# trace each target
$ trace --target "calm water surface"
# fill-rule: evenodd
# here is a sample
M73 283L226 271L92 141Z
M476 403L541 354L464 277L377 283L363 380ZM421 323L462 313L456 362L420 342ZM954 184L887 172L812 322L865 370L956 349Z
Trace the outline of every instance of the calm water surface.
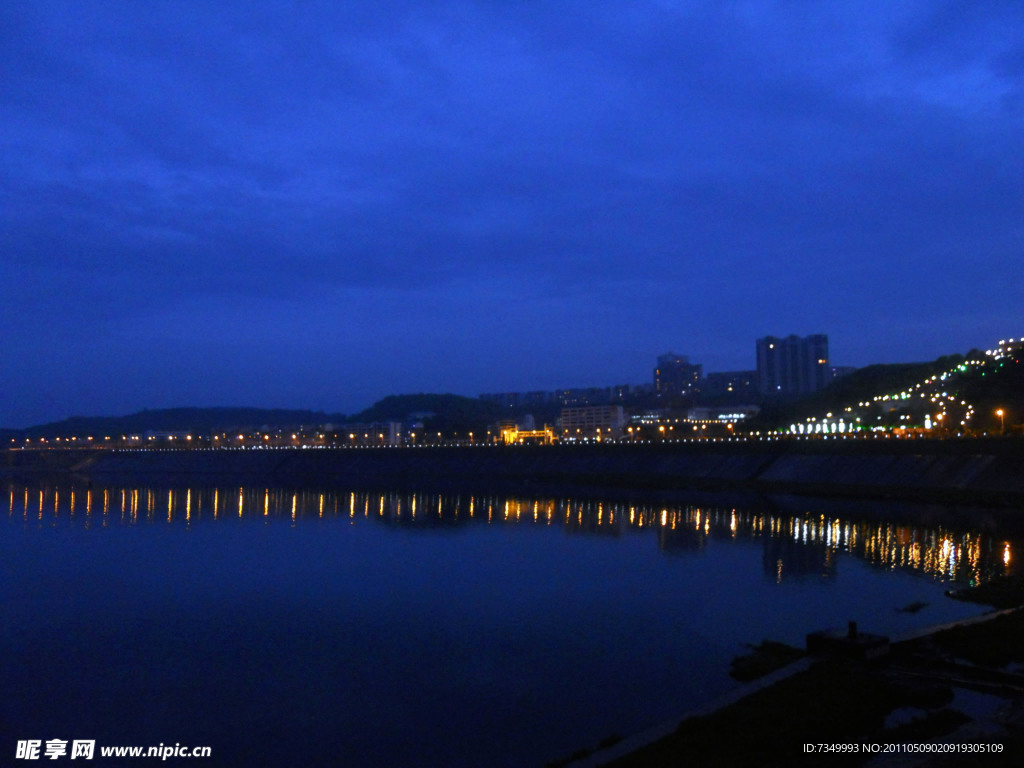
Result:
M538 766L607 737L642 730L732 690L728 662L748 644L771 638L802 645L805 632L857 620L864 630L895 634L980 612L943 596L950 585L984 581L1012 569L1019 544L985 533L865 516L551 499L300 491L269 488L88 488L6 485L1 538L3 749L13 750L16 739L96 739L97 744L210 744L214 756L203 765L335 765Z

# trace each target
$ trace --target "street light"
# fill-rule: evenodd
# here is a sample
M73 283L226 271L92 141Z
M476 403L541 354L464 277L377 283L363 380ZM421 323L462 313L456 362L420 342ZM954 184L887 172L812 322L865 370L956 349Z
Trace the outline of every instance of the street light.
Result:
M995 412L998 417L999 415L1001 425L1000 434L1004 434L1005 426L1005 413L1003 409L999 408Z

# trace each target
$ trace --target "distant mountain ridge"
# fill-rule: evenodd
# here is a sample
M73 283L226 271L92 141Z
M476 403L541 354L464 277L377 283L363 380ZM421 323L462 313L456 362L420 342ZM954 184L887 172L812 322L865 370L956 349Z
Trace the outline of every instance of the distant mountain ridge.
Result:
M452 430L470 430L482 424L492 423L500 417L501 409L478 399L450 394L389 395L361 412L353 415L306 410L231 407L148 409L122 416L72 417L61 421L32 426L25 429L0 429L0 439L5 443L15 440L62 437L83 439L144 433L148 431L211 434L258 430L289 429L358 422L398 421L403 423L412 417L427 424L429 428Z
M34 426L21 430L4 430L0 432L8 441L11 437L32 438L59 436L86 438L141 433L148 431L191 431L208 434L227 431L258 429L262 427L287 428L344 422L346 418L344 414L307 410L267 409L240 407L183 408L149 409L125 416L73 417L61 421Z

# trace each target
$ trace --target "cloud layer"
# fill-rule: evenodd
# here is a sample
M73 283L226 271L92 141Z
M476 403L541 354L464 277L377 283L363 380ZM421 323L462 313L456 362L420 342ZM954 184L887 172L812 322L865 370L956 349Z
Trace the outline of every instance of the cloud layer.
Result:
M673 348L716 370L753 367L754 338L768 334L828 332L839 365L928 358L1024 333L1024 6L1015 2L878 2L849 3L426 3L264 4L35 2L0 8L0 249L0 330L4 337L0 425L180 404L244 404L354 411L391 392L533 389L646 381L655 355Z

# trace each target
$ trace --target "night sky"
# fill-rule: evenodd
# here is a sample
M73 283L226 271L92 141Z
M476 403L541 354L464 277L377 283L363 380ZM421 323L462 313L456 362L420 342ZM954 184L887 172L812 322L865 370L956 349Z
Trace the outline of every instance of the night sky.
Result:
M148 407L245 405L355 412L392 393L510 391L649 382L656 355L673 349L712 370L752 369L757 336L827 333L834 364L927 360L1024 334L1024 2L688 2L368 3L48 2L0 3L0 426L16 427L78 415L122 414Z

